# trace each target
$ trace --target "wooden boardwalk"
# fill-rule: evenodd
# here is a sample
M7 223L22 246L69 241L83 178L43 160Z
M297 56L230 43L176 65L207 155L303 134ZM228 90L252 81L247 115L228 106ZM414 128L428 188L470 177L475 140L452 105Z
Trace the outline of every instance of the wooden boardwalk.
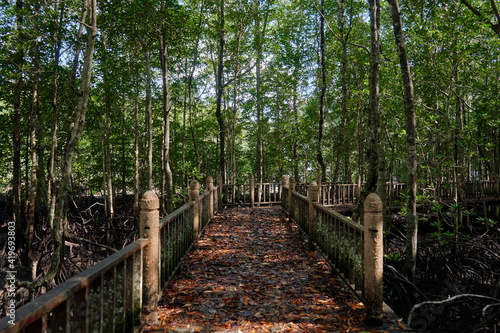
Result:
M333 274L328 264L316 251L309 251L307 240L300 233L296 226L283 219L280 207L261 208L234 208L221 211L208 226L199 241L198 247L187 255L180 271L164 291L158 307L158 325L143 328L143 332L332 332L387 332L400 330L393 314L389 313L384 316L384 324L376 329L364 325L364 305L341 278Z

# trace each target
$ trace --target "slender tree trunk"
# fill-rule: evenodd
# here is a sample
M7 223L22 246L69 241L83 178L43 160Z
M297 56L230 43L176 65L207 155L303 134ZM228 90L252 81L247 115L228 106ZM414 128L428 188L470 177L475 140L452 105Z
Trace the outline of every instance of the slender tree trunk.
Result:
M146 44L142 43L144 54L146 69L146 89L145 112L145 132L147 136L147 157L146 155L147 172L145 182L146 190L152 190L153 186L152 182L153 174L153 153L152 155L153 147L153 131L152 108L152 84L151 63L149 51Z
M406 124L407 173L408 171L407 189L406 218L406 267L408 278L414 282L415 278L417 253L418 229L418 221L416 211L417 181L417 163L416 140L416 120L414 104L414 94L411 74L401 22L401 15L399 7L398 0L387 0L392 8L392 17L395 41L400 61L400 65L404 88Z
M41 103L39 97L39 79L40 69L39 62L38 39L35 37L33 53L33 70L34 68L33 78L32 113L30 119L30 128L31 132L30 136L31 156L31 173L29 197L28 228L27 242L28 248L28 255L30 255L32 250L32 246L36 221L36 208L40 201L37 197L40 197L40 192L38 189L38 158L41 145L37 145L40 134L40 127L37 122L41 119ZM34 25L35 31L38 31L38 21L40 6L39 2L35 6L34 19Z
M163 97L163 122L164 126L163 133L163 142L162 157L163 155L162 168L163 172L162 187L162 207L167 214L173 211L173 185L172 172L170 168L170 96L167 58L168 60L168 46L164 41L161 30L158 34L158 36L160 59L162 73Z
M23 0L16 0L16 41L17 43L15 52L13 56L13 62L16 72L16 76L13 87L13 134L12 138L13 144L13 178L12 182L13 190L13 217L16 224L16 235L20 236L23 232L21 208L21 130L21 96L23 88L22 74L24 61L24 56L21 38L23 21L22 9L23 10Z
M262 128L263 124L262 115L262 102L261 79L262 46L261 45L260 20L260 0L255 0L255 42L257 55L256 64L256 104L257 126L257 182L262 183L263 181L263 155Z
M54 189L56 177L55 175L56 171L55 168L57 144L58 120L59 115L58 96L58 83L59 71L58 71L60 56L60 47L61 45L59 29L64 16L64 12L65 8L63 2L60 9L59 23L53 37L54 43L54 74L53 85L52 108L52 132L51 145L50 158L48 172L47 201L47 205L49 212L49 223L52 228L53 217L55 213L55 193ZM56 3L56 9L59 7Z
M107 194L106 199L107 215L108 213L111 220L114 218L114 198L112 178L110 138L111 134L111 119L110 121L111 105L110 96L108 84L108 75L106 70L103 75L104 93L105 115L104 144L104 166L105 186ZM105 68L108 60L107 53L107 37L105 33L103 37L104 54L103 59Z
M320 55L321 77L321 86L319 100L319 110L318 133L317 160L321 170L321 176L322 182L326 182L326 165L323 156L323 141L324 121L324 117L326 105L326 72L325 49L324 18L324 0L321 0L321 4L320 27Z
M367 140L367 160L368 166L366 182L361 192L360 200L358 201L353 214L353 220L363 219L363 207L365 198L371 193L375 192L378 183L379 167L380 124L379 105L379 75L380 43L380 0L369 0L370 23L371 33L370 64L369 74L370 102L368 112Z
M139 121L139 105L138 86L136 92L137 94L134 103L134 118L135 122L134 131L134 209L137 213L139 210L139 203L140 181L140 161L139 146L140 142Z
M199 53L199 44L201 37L201 28L203 21L204 5L204 1L202 1L200 9L200 13L198 25L198 33L193 52L193 58L187 84L187 103L189 115L190 127L191 134L196 160L197 171L199 174L201 173L202 159L200 158L194 125L194 119L193 110L194 98L192 89L192 85L194 77L194 75L197 65ZM184 107L184 125L185 123L185 117L186 111ZM183 149L183 160L184 158L184 147ZM183 140L183 147L185 143L185 140ZM185 107L186 105L186 96L185 98Z
M224 28L225 24L224 15L224 0L220 0L220 9L219 36L219 48L218 63L217 76L216 91L217 97L216 112L216 116L219 127L220 152L219 161L219 167L224 183L226 178L225 172L226 167L225 156L225 143L226 127L224 118L222 112L222 100L224 87L223 84L224 60L224 46L225 42L224 37Z
M52 236L54 249L51 258L51 264L47 274L33 283L32 288L36 288L49 283L53 280L58 270L63 257L64 241L64 219L66 215L68 191L70 182L72 161L77 144L83 132L90 90L93 56L97 31L96 18L96 0L90 0L85 5L89 15L86 23L87 37L83 63L83 67L80 74L81 78L78 94L77 105L70 124L67 143L64 150L60 190L57 196L55 215L52 231Z
M346 34L345 27L345 17L344 13L345 11L344 0L339 2L339 30L342 47L342 66L341 70L342 92L342 119L339 131L339 138L338 147L341 151L337 151L337 155L335 165L335 169L333 177L333 181L336 182L340 173L341 159L343 154L345 159L349 156L344 138L348 120L348 102L347 71L347 42L349 35L349 30ZM347 179L343 180L347 182Z
M299 180L299 159L298 152L300 133L299 111L298 110L298 96L297 87L295 84L294 88L293 99L293 108L295 124L295 136L294 134L295 139L293 145L293 171L296 182L300 181Z

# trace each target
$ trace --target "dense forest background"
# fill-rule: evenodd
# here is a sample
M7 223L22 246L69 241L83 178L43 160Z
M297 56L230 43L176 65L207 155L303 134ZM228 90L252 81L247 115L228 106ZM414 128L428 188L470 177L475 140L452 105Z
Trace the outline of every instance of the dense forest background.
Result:
M405 255L407 279L415 281L417 253L417 182L430 188L439 181L457 182L455 202L449 205L450 211L461 218L467 208L462 185L468 180L492 180L500 177L500 14L495 0L408 1L352 0L323 1L235 0L39 1L10 0L0 4L0 223L6 239L7 221L16 221L18 252L32 291L84 269L136 237L139 195L152 188L160 195L163 215L186 200L189 182L221 174L225 183L243 183L254 173L256 182L280 181L282 175L294 176L298 182L313 180L350 183L359 175L366 184L362 197L372 190L378 181L408 182L407 206L401 210L401 250L390 253L392 262ZM426 251L428 258L442 255L444 230L440 224L441 203L437 203L436 252ZM459 243L458 219L449 217L455 244ZM85 253L72 250L82 242L93 245ZM482 284L498 285L497 276L487 276ZM465 256L477 257L477 246L472 245ZM445 265L426 265L419 273ZM428 285L443 281L439 274ZM486 235L479 227L479 239ZM457 246L449 248L456 254Z
M326 180L352 182L357 174L366 175L367 118L369 100L370 26L367 1L342 0L324 3L309 1L186 1L182 3L152 0L127 2L98 1L95 47L91 70L92 77L84 128L75 144L70 181L72 189L95 194L112 194L139 191L152 186L170 194L175 187L185 188L191 179L222 173L226 182L242 182L253 172L257 181L276 181L284 174L294 175L299 181L311 179L323 169ZM468 179L491 178L499 175L500 133L498 103L499 77L498 12L494 1L401 1L402 24L414 86L419 181L456 180L458 169ZM10 1L2 4L0 11L1 60L0 79L0 167L2 192L11 192L21 207L27 201L48 204L57 187L70 134L74 126L88 36L88 2ZM389 4L383 1L381 5L380 44L380 143L387 167L387 178L404 182L407 178L404 93Z

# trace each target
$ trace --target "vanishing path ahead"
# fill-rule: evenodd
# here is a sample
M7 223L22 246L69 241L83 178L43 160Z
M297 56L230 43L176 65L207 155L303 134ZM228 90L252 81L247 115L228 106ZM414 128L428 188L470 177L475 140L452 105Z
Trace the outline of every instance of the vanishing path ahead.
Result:
M301 236L297 227L282 218L280 206L260 208L235 208L220 211L209 225L200 239L198 248L190 252L185 259L180 274L174 277L159 303L158 313L161 324L157 327L146 327L143 332L332 332L353 331L376 332L392 331L398 325L393 322L384 322L384 328L371 329L363 324L364 314L363 305L339 277L332 274L329 265L316 251L309 251L307 240Z

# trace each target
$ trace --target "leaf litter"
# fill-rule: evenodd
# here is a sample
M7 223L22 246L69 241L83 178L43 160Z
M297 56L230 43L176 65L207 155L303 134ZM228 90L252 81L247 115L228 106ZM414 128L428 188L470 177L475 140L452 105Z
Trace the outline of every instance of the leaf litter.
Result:
M187 255L178 274L164 291L157 310L160 325L145 327L143 333L162 332L384 332L397 330L397 325L387 320L381 328L370 328L364 324L364 306L339 276L332 273L330 266L318 252L309 250L309 245L296 226L283 217L280 207L258 207L254 208L234 208L221 211L207 227L196 248Z

